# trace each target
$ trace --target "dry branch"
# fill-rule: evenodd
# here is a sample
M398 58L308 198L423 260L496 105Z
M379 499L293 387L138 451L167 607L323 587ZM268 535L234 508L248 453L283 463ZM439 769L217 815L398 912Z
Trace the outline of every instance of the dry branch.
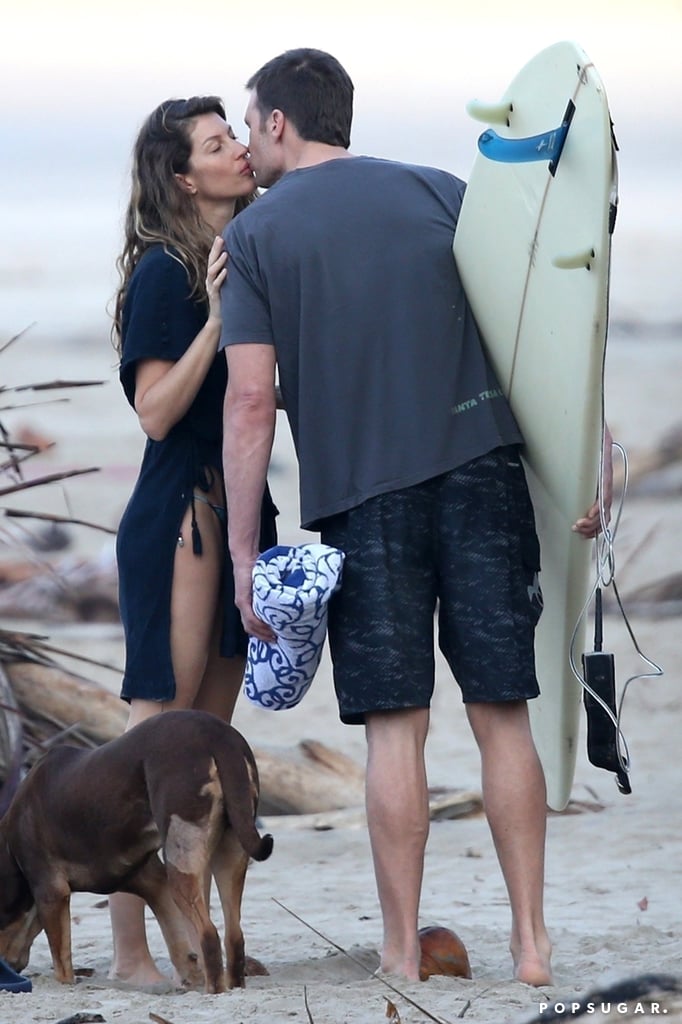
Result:
M60 397L48 401L15 403L14 404L0 407L0 412L15 411L18 409L29 409L57 404L68 403L69 399L64 397Z
M4 448L9 450L24 451L33 454L37 453L41 450L39 445L29 444L18 442L0 441L0 448ZM0 466L1 471L4 467Z
M9 518L28 518L56 523L84 526L93 529L116 536L117 530L103 525L80 519L52 514L12 509L4 509L5 516Z
M24 391L41 391L59 389L67 389L102 385L107 382L102 380L65 380L57 379L53 381L25 385L21 385L3 389L3 390L19 392Z
M0 346L0 354L7 350L10 346L23 337L31 328L31 327L35 326L36 322L33 322L9 339L4 345Z
M29 481L22 481L21 483L0 489L0 497L33 487L51 483L75 476L87 474L100 471L100 467L92 467L84 469L77 469L51 474Z
M42 451L54 446L54 441L42 448L37 445L29 445L21 446L12 444L2 445L12 451L10 458L4 463L0 465L0 472L10 471L20 474L20 465ZM24 453L17 457L13 452L22 450Z

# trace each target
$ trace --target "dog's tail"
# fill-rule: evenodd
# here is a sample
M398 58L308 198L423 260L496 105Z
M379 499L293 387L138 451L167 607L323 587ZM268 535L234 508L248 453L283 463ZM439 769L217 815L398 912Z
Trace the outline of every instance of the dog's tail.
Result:
M273 849L274 841L271 834L261 835L256 827L255 821L259 792L259 784L257 768L250 748L242 738L245 747L238 757L217 757L216 761L222 788L226 814L235 833L246 853L256 861L264 861L269 857Z
M255 861L263 861L267 859L272 852L274 844L273 836L268 832L259 838L257 849L246 850Z

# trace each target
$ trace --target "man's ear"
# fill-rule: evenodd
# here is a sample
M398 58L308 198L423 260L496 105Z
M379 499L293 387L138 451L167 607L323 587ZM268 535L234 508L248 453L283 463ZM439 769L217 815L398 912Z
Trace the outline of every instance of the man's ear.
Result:
M183 174L175 173L174 176L177 183L182 191L190 195L196 195L197 190L193 183Z
M286 117L282 111L276 108L271 112L270 119L270 132L275 139L279 139L283 133L286 121Z

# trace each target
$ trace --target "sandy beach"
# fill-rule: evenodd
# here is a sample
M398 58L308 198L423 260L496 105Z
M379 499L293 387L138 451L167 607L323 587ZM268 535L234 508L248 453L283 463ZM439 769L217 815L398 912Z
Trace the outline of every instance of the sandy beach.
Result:
M168 95L221 94L238 136L243 139L244 83L263 60L289 46L322 46L346 62L357 86L353 151L441 166L467 178L481 128L464 110L471 98L495 102L523 60L559 38L576 38L603 73L619 146L620 200L611 265L610 326L605 379L605 409L612 433L628 452L632 477L615 542L615 577L629 621L614 613L613 594L606 592L605 649L614 653L633 793L621 795L612 775L588 763L584 715L570 805L548 819L545 912L553 949L554 983L538 990L513 981L506 892L483 812L431 823L419 923L453 928L467 947L473 978L436 977L394 990L375 977L382 930L366 827L361 821L331 828L300 827L294 818L263 817L275 840L271 859L250 865L241 913L247 949L270 973L247 979L246 988L215 996L175 990L157 994L115 987L107 978L113 948L106 896L81 892L72 897L72 946L78 984L68 988L55 982L45 935L36 938L25 973L34 986L31 994L0 993L0 1024L420 1024L424 1023L525 1024L559 1020L682 1023L682 783L678 729L682 729L682 565L679 554L682 531L682 219L678 98L682 81L679 58L682 4L668 0L645 5L590 0L572 5L426 2L260 3L253 12L208 0L189 5L70 0L51 5L23 0L3 17L3 188L0 195L0 424L11 436L47 440L52 446L23 465L25 480L93 468L90 472L0 498L0 562L32 563L54 571L55 580L93 565L108 579L114 572L114 534L137 473L145 438L120 389L105 307L115 289L133 137L143 116ZM364 765L364 731L340 724L327 653L303 704L289 712L267 712L239 700L234 723L255 749L294 750L303 739L316 739ZM36 600L28 614L0 614L0 628L45 636L64 666L119 693L124 655L121 623L47 614ZM480 793L480 763L456 685L440 658L426 757L430 786ZM299 530L296 468L290 435L281 416L269 481L278 506L281 543L318 539ZM4 509L35 511L98 525L68 527L69 547L39 555L31 541L47 524L4 516ZM158 925L148 916L149 943L161 969L172 970ZM672 601L640 600L641 588L673 576ZM674 434L663 468L644 477L634 472ZM91 384L53 391L26 391L29 385L60 380ZM678 992L660 991L665 975L677 980ZM212 917L222 934L220 906L214 895Z
M421 924L437 923L455 929L469 950L473 979L436 978L393 992L371 974L378 962L381 927L365 827L299 829L289 820L265 819L276 845L270 860L249 869L243 907L247 951L267 965L269 976L249 978L245 989L218 996L176 992L160 995L115 989L105 980L111 953L109 917L103 897L78 893L72 900L74 964L86 974L73 989L55 983L44 934L36 940L26 972L34 984L31 995L0 994L0 1023L57 1022L78 1013L118 1024L139 1024L151 1020L182 1024L306 1020L321 1024L371 1024L385 1019L391 1000L402 1022L464 1019L491 1024L515 1024L551 1014L583 993L647 974L682 975L682 868L679 855L680 790L677 730L681 721L679 618L641 614L630 619L640 650L665 670L661 678L635 679L628 688L621 722L631 758L632 795L620 795L611 774L590 765L581 742L571 802L565 812L550 814L547 849L546 915L554 945L555 986L537 990L511 981L506 895L483 814L432 823L426 861ZM2 355L4 381L21 383L52 378L104 380L104 384L72 392L68 403L17 410L3 416L11 431L29 425L55 440L55 447L35 461L27 475L98 465L99 472L6 498L6 505L68 514L114 528L133 482L141 445L137 423L123 401L107 342L63 338L58 349L36 329ZM607 370L607 414L615 436L634 460L678 423L682 349L673 332L627 334L616 331L610 343ZM628 497L616 543L618 584L624 598L674 570L671 542L682 524L680 496L652 489ZM273 714L240 702L235 723L254 747L294 747L301 739L316 738L364 763L364 734L338 722L327 657L310 691L298 709ZM430 785L480 791L479 763L455 686L440 661L428 750ZM25 621L2 624L46 634L56 646L109 663L114 669L74 666L118 692L123 653L119 626ZM280 537L287 544L311 537L298 531L295 466L289 434L283 421L277 439L271 482L280 510ZM682 997L669 996L666 1004L647 996L596 1005L590 1015L608 1019L666 1020L682 1021ZM605 621L605 644L615 653L619 687L632 675L647 670L622 620L610 614ZM111 559L112 537L84 528L72 528L72 548L53 559ZM171 968L155 921L149 920L150 943L162 969ZM8 558L19 538L5 519L2 555ZM223 927L216 901L213 920Z

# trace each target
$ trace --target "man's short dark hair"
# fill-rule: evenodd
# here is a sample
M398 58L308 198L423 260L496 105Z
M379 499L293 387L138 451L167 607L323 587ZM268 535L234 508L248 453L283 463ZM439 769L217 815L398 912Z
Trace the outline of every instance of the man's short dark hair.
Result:
M264 119L275 109L280 109L292 123L302 139L346 148L350 147L350 135L353 107L353 83L343 66L330 54L316 49L300 48L287 51L265 63L247 82L246 89L255 90L259 112Z

